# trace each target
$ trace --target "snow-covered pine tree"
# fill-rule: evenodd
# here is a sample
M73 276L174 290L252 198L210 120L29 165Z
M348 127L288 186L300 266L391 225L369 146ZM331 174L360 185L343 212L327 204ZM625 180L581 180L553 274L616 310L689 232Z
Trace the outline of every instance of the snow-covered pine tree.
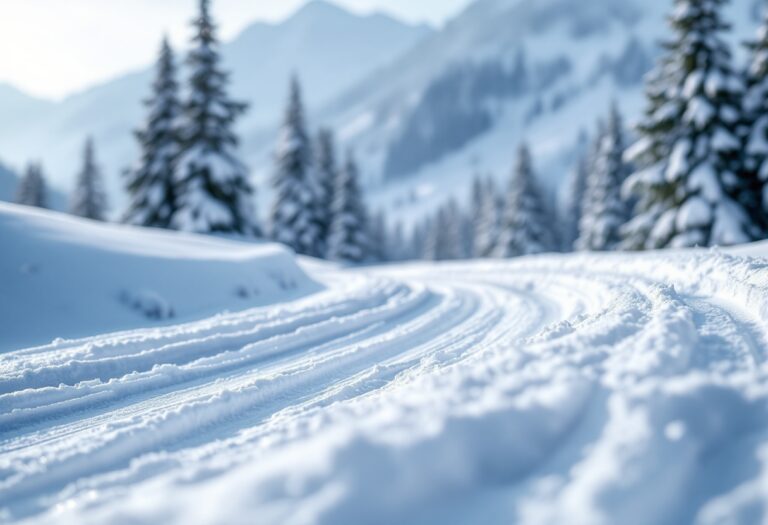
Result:
M577 249L576 242L579 237L579 225L582 219L584 210L584 203L586 192L587 180L589 173L589 157L583 154L577 161L575 166L568 176L567 185L567 193L563 207L561 222L563 226L563 248L565 252L570 252Z
M441 261L446 260L445 250L446 252L447 237L445 228L448 221L445 208L441 206L425 224L424 253L424 259L430 261Z
M428 243L430 234L432 230L432 216L428 216L415 224L410 236L409 249L409 258L415 260L431 260Z
M722 20L720 10L726 0L677 0L670 21L675 37L665 45L667 51L651 77L647 92L648 106L644 120L638 128L640 140L631 150L630 157L639 170L628 179L626 188L638 198L634 217L624 229L625 247L644 249L737 244L759 238L762 229L747 199L750 185L742 160L742 145L738 132L742 84L732 70L730 50L721 35L730 27Z
M370 230L368 214L362 193L359 184L359 175L357 165L352 154L349 153L343 169L338 171L334 188L333 217L329 238L328 255L330 260L348 263L363 263L370 259Z
M386 252L388 261L403 261L409 259L409 248L404 229L403 222L397 221L392 228L390 233L387 236L387 247Z
M552 221L548 219L534 176L530 151L526 145L522 144L519 148L515 167L511 176L504 206L499 237L494 252L495 257L505 258L541 253L554 250L554 242L553 235L550 229Z
M307 134L300 88L298 79L294 77L291 82L289 101L276 152L276 168L273 178L274 199L271 214L271 234L273 239L290 247L298 253L316 257L324 257L327 251L323 238L323 227L320 210L323 199L323 191L314 171L311 143ZM334 191L339 187L334 183ZM334 206L338 196L334 196Z
M466 216L456 200L450 199L444 207L445 215L444 229L445 239L445 243L442 254L442 260L461 260L467 258L465 233L466 231Z
M193 23L195 34L187 60L191 73L189 81L189 98L183 106L183 125L180 129L184 147L178 159L176 193L177 208L171 220L171 228L202 233L223 232L260 237L261 233L255 210L254 190L248 179L248 170L237 154L238 139L233 130L235 120L245 112L247 105L230 99L227 93L228 74L222 70L216 28L210 13L210 0L200 0L200 13Z
M603 251L616 249L622 241L622 228L630 218L629 203L623 198L621 188L631 170L623 158L626 151L623 122L617 106L613 103L605 131L599 139L595 149L596 155L587 176L586 186L579 225L579 236L575 244L577 250L596 251Z
M320 234L323 245L323 250L327 250L327 245L332 219L332 210L334 194L334 186L338 170L335 151L333 132L329 129L323 128L318 133L314 150L316 155L316 175L319 187L323 194L318 197L318 220L320 227Z
M181 108L178 92L174 54L168 41L165 37L162 42L151 96L144 102L147 109L147 118L144 128L135 132L141 153L141 157L137 165L127 173L127 189L130 196L130 203L123 222L139 226L168 228L176 208L175 186L176 180L176 162L182 145L178 127Z
M430 222L426 242L426 256L428 260L440 261L457 260L467 258L464 251L463 226L463 215L460 208L455 200L451 199L447 203L440 207L434 217Z
M750 54L749 64L745 75L747 87L743 102L743 109L744 119L747 131L745 152L746 156L745 168L754 176L749 181L758 185L759 190L754 189L746 191L748 196L754 196L760 193L761 198L762 216L768 215L768 10L766 10L755 40L747 44Z
M85 145L82 168L77 177L76 184L70 203L70 212L74 215L94 220L102 221L106 220L107 204L107 198L103 187L102 174L95 157L95 147L92 139L88 138Z
M47 187L41 164L37 163L30 163L20 181L17 190L15 203L42 208L48 208L47 191Z
M380 209L368 220L368 259L375 262L384 262L390 260L390 255L388 250L389 246L389 237L387 229L387 220L384 211Z
M589 170L589 164L590 154L588 153L590 142L588 134L583 129L579 135L576 151L577 159L573 169L569 172L564 190L560 212L560 223L562 246L563 252L572 252L575 248L575 242L579 234L579 225L583 212L583 202L586 189L586 181Z
M497 243L500 227L501 209L499 192L494 181L491 177L476 180L476 195L473 199L473 223L474 229L472 237L473 243L472 256L476 258L483 258L491 256Z

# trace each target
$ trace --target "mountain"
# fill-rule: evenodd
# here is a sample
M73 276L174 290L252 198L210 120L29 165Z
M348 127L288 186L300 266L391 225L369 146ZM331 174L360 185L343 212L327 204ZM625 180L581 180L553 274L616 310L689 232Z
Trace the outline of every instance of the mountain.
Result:
M255 136L273 127L282 112L290 75L295 72L301 76L309 108L323 106L339 93L347 90L396 58L433 31L427 26L406 24L381 14L361 16L350 13L328 2L313 0L280 24L254 23L233 40L223 46L225 66L232 71L233 92L237 97L250 103L250 111L239 125L245 136ZM96 141L97 155L105 169L115 209L122 206L120 174L136 155L132 132L144 119L141 101L148 93L153 71L147 70L135 72L67 98L59 103L47 103L25 109L12 118L5 118L0 128L0 156L19 166L33 158L41 158L51 175L53 183L68 191L78 167L84 138L91 134ZM0 109L14 105L13 99L0 88Z
M374 205L396 210L401 219L426 213L450 196L463 198L474 172L490 173L506 181L516 145L523 140L530 142L544 187L554 198L576 155L581 131L592 131L597 119L605 115L613 98L631 121L640 115L643 105L643 78L659 52L659 44L669 33L664 19L673 6L671 0L477 0L437 32L422 40L408 53L343 94L319 113L319 120L335 125L346 142L360 153L368 175ZM732 40L735 47L757 30L758 3L733 1L727 8L727 16L734 25Z
M13 127L18 128L26 123L35 121L53 108L55 104L49 101L30 96L11 85L4 83L0 83L0 113L3 117L3 127Z

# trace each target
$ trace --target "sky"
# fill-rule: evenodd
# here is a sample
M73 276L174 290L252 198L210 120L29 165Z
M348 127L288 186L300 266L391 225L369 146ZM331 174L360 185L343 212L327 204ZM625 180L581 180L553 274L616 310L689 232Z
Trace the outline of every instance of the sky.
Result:
M196 9L197 0L0 0L0 82L8 83L25 92L42 98L59 99L129 71L141 68L153 61L162 35L167 32L175 45L184 45L189 37L188 23ZM257 20L275 22L283 20L308 0L213 0L213 10L220 27L220 36L224 39L231 39L250 23ZM437 27L468 4L470 0L332 0L338 4L360 13L383 11L408 22L427 22Z

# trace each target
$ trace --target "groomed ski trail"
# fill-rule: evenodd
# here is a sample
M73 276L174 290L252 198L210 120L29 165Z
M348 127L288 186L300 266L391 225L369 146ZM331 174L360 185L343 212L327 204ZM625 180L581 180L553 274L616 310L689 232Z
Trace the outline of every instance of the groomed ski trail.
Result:
M0 355L0 521L40 523L653 523L721 523L725 514L738 524L766 518L768 463L768 325L768 269L765 260L708 252L637 256L536 257L517 261L385 267L353 271L314 268L312 277L326 284L326 291L295 301L180 325L108 334Z

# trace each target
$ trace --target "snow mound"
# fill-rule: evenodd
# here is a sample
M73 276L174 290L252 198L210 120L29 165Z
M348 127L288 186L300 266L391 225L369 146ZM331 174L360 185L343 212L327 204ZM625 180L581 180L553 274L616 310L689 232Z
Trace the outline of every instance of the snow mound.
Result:
M0 237L3 253L0 266L0 352L49 342L55 338L77 338L105 332L148 326L148 320L189 320L204 317L230 309L237 310L294 299L321 289L297 265L291 253L276 244L236 242L238 241L91 222L48 211L0 203Z

